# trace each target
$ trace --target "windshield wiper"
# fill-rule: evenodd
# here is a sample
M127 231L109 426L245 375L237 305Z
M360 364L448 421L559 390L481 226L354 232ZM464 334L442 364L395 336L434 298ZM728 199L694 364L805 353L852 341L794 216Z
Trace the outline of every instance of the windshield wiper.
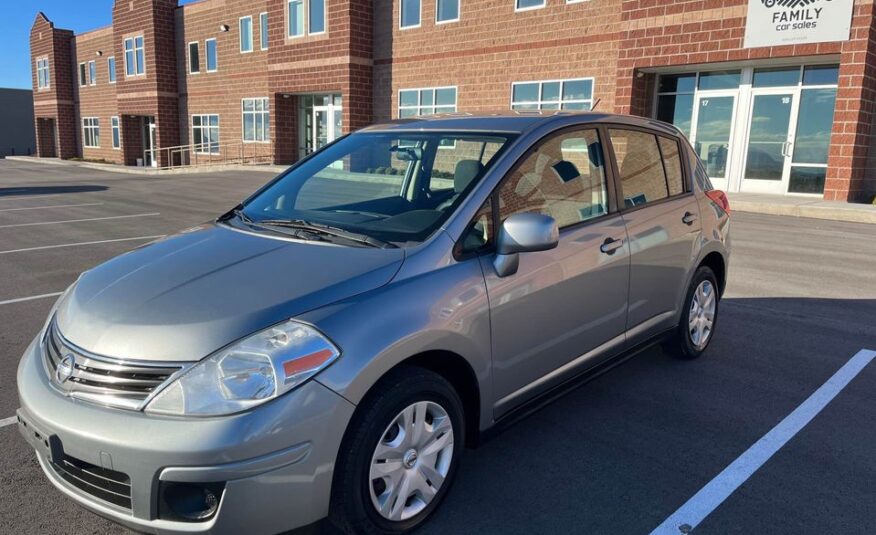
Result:
M352 232L340 228L299 219L266 219L255 221L250 220L249 223L253 225L264 226L269 226L301 230L320 235L337 237L350 241L378 248L396 248L397 246L390 242L384 241L369 235Z

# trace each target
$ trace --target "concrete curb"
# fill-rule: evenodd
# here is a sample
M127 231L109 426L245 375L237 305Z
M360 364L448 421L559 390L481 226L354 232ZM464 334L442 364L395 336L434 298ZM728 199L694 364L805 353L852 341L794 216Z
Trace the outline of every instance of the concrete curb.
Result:
M731 210L733 211L808 218L848 222L876 224L876 206L840 203L827 205L821 204L789 204L743 200L736 200L731 197L730 202Z

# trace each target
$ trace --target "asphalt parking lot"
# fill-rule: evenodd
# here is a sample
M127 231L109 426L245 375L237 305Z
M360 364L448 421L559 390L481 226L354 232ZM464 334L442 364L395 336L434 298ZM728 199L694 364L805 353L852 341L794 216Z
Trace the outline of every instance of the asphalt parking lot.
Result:
M728 287L712 347L702 359L690 362L676 360L655 346L520 422L464 457L455 488L423 534L684 533L692 526L696 534L756 533L876 533L876 365L864 350L876 350L876 226L736 213L732 217L734 247ZM122 529L74 505L47 482L13 422L17 401L15 371L20 355L42 324L55 296L73 282L81 271L165 234L203 222L227 210L272 176L258 171L148 177L116 174L75 167L0 160L0 367L0 508L0 525L5 533L125 533Z

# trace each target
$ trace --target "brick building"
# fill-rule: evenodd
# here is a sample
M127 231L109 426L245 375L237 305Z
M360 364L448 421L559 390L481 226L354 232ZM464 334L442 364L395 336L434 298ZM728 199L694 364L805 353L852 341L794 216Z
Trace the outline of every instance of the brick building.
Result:
M30 33L39 156L104 160L129 165L168 165L247 156L288 164L344 133L378 120L442 112L477 112L514 109L591 109L649 116L674 123L691 137L717 186L732 191L809 194L837 200L869 201L876 192L876 107L876 32L872 0L402 0L206 0L179 6L176 0L116 0L112 26L77 35L58 28L40 12ZM812 34L761 45L765 32L748 29L754 10L763 10L768 29L811 28Z

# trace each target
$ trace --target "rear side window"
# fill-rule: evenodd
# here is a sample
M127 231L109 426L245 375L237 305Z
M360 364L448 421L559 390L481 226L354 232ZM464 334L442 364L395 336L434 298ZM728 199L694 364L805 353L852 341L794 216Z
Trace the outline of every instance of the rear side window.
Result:
M657 201L669 197L669 192L657 138L654 134L637 131L618 129L609 129L610 136L619 171L624 199L625 206L629 208Z
M669 192L670 197L684 193L684 176L679 151L679 147L677 141L669 138L659 137L659 143L665 168Z
M599 136L597 130L589 129L555 135L546 140L511 173L499 190L500 220L504 220L513 214L531 212L539 213L553 217L561 229L605 214L608 210L607 188Z

